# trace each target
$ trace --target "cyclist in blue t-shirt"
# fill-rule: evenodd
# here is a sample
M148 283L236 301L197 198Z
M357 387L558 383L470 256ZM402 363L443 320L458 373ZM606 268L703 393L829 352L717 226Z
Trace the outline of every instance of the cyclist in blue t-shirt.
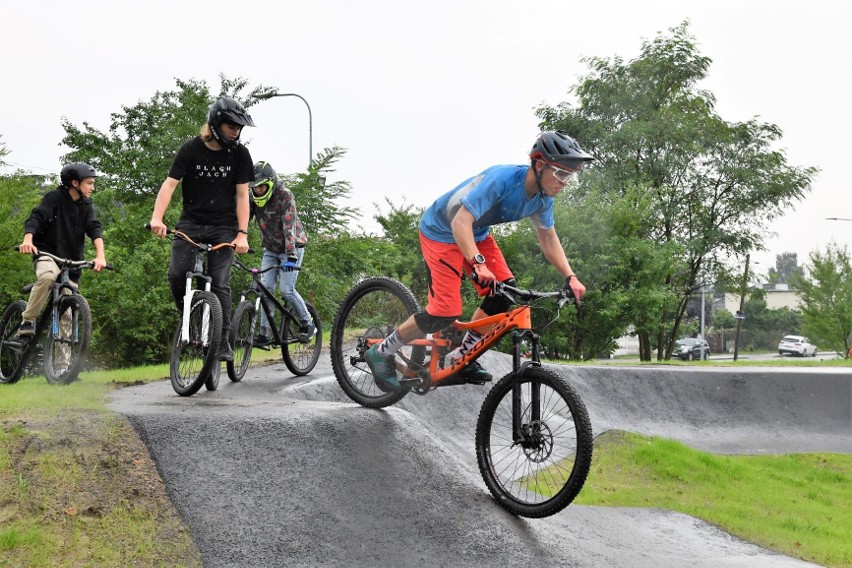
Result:
M585 287L574 274L555 231L553 213L554 198L586 163L594 159L564 132L543 132L530 150L530 165L504 165L494 166L467 180L435 201L425 212L420 221L420 241L428 272L429 294L427 307L412 316L390 335L365 353L365 358L377 382L386 389L396 391L401 389L393 360L395 352L407 342L444 328L462 314L460 283L464 273L475 273L477 291L484 299L473 315L473 320L507 311L508 300L490 294L496 281L515 284L514 277L490 231L490 226L530 218L535 227L543 255L565 278L565 288L571 288L577 298L583 298ZM491 381L491 375L475 360L464 367L460 375L473 384ZM489 329L467 331L460 347L449 355L454 361L460 359Z

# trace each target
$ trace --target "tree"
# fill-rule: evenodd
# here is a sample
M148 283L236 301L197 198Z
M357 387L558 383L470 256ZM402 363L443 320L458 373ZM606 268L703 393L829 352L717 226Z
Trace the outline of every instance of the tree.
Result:
M776 266L768 269L768 278L770 283L790 283L802 276L802 269L798 265L797 258L797 254L793 252L785 252L780 254L776 255Z
M18 174L0 176L0 211L5 212L0 221L0 243L3 243L5 249L1 255L3 268L0 272L0 309L4 309L13 300L24 298L21 292L23 286L35 280L31 257L12 250L12 246L22 242L25 222L33 208L37 206L46 191L53 188L44 176L34 176Z
M149 101L141 101L112 114L109 129L103 133L84 122L80 127L63 119L65 134L62 142L71 149L64 159L92 163L100 173L93 198L100 218L104 225L104 238L108 261L118 268L116 272L86 279L86 294L92 305L95 327L93 352L108 366L160 362L166 355L177 316L166 279L169 256L169 244L154 238L142 228L150 218L155 196L180 145L197 134L215 97L224 94L238 98L248 109L258 101L250 95L270 89L261 85L250 90L244 80L221 77L217 95L202 81L176 79L175 90L156 92ZM334 201L346 195L349 185L343 181L321 187L318 180L344 152L340 149L327 149L312 165L307 173L294 175L289 185L306 200L317 198L306 216L311 228L325 231L339 224L341 216L351 215L351 209L334 205ZM166 216L167 224L174 225L181 204L178 191ZM260 243L259 233L253 228L251 242ZM234 289L241 289L241 276L235 276Z
M714 273L724 271L724 261L762 247L767 225L810 191L810 183L817 169L790 167L782 150L774 149L783 134L777 126L753 120L729 123L715 113L715 96L697 86L706 76L712 60L699 54L686 22L642 44L641 54L633 60L586 58L590 71L573 89L578 104L561 103L556 107L542 106L537 111L542 129L559 129L571 133L596 159L593 168L599 171L601 189L618 196L642 187L652 203L654 214L632 229L634 234L668 250L678 249L678 256L652 277L656 285L675 294L657 312L656 322L644 322L639 337L645 349L655 344L658 359L669 358L689 299L700 287L699 279L714 278Z
M0 134L0 167L7 165L3 158L9 154L9 150L5 147L5 143L2 140L2 134Z
M285 186L292 191L296 199L300 219L309 234L335 236L345 232L349 221L357 217L358 209L340 204L351 192L351 183L344 181L338 181L331 183L325 183L331 173L335 172L334 165L347 154L343 147L324 148L312 162L308 171L284 176Z
M815 344L842 354L846 357L850 346L850 332L852 332L852 260L846 246L830 243L825 252L815 251L809 254L809 261L805 268L806 274L797 278L794 283L799 289L801 296L802 330Z

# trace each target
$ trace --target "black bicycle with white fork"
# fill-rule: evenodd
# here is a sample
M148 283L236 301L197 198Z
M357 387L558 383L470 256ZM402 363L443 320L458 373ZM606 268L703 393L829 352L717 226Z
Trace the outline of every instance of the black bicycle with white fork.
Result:
M234 360L227 362L227 370L230 379L235 382L242 380L249 365L260 315L262 309L270 323L272 334L271 343L258 348L268 349L272 346L280 345L283 360L288 369L296 376L302 376L310 373L318 362L322 345L322 329L318 312L310 303L304 302L315 327L315 332L309 337L303 336L298 319L289 306L278 301L274 294L261 283L261 274L270 270L285 270L279 266L272 266L266 269L250 268L236 258L232 261L234 266L250 274L252 279L249 287L242 291L240 301L233 316L229 338L234 352Z
M25 300L16 300L7 306L0 320L0 383L11 384L17 382L23 375L33 355L39 348L43 348L43 368L46 380L52 384L68 384L77 379L85 363L92 330L92 319L89 304L79 291L78 285L70 277L71 270L95 267L91 261L79 261L58 257L46 252L40 252L37 256L51 258L61 270L53 286L51 301L47 303L36 321L34 335L20 335L19 331L27 304ZM22 294L28 294L35 284L31 283L22 288Z
M205 262L205 254L226 247L234 247L231 243L208 244L195 242L181 230L167 229L167 237L181 239L190 245L195 257L194 269L186 273L186 290L183 302L183 311L175 333L170 360L170 378L172 386L176 393L182 396L192 396L204 385L209 390L217 390L219 378L219 349L222 331L222 309L218 298L212 291L212 278L206 273ZM195 281L203 282L203 289L196 289ZM146 230L150 230L150 225L145 225Z

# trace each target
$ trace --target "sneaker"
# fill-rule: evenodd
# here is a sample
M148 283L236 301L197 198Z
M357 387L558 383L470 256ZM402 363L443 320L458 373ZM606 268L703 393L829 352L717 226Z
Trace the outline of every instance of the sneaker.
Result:
M234 355L230 345L227 339L222 339L219 349L218 358L219 361L234 361Z
M253 345L257 347L266 347L272 343L272 339L264 334L258 334L253 341Z
M301 343L307 343L315 336L316 332L316 327L313 322L309 322L309 323L300 327L300 331L297 337Z
M377 349L377 345L374 345L364 353L364 358L372 374L375 381L379 388L386 392L400 392L401 386L396 376L396 370L393 356L389 357L385 357L378 353Z
M492 381L492 375L485 370L477 361L473 361L464 367L459 376L469 383L480 385Z
M35 335L35 323L30 320L23 320L18 330L18 337L30 337Z

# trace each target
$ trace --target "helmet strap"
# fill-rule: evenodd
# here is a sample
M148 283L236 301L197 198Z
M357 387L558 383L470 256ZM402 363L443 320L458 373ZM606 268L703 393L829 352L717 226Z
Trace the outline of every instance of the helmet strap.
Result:
M541 182L541 176L542 178L544 168L537 170L534 163L530 166L533 168L536 184L537 189L539 194L542 198L545 197L544 189Z

